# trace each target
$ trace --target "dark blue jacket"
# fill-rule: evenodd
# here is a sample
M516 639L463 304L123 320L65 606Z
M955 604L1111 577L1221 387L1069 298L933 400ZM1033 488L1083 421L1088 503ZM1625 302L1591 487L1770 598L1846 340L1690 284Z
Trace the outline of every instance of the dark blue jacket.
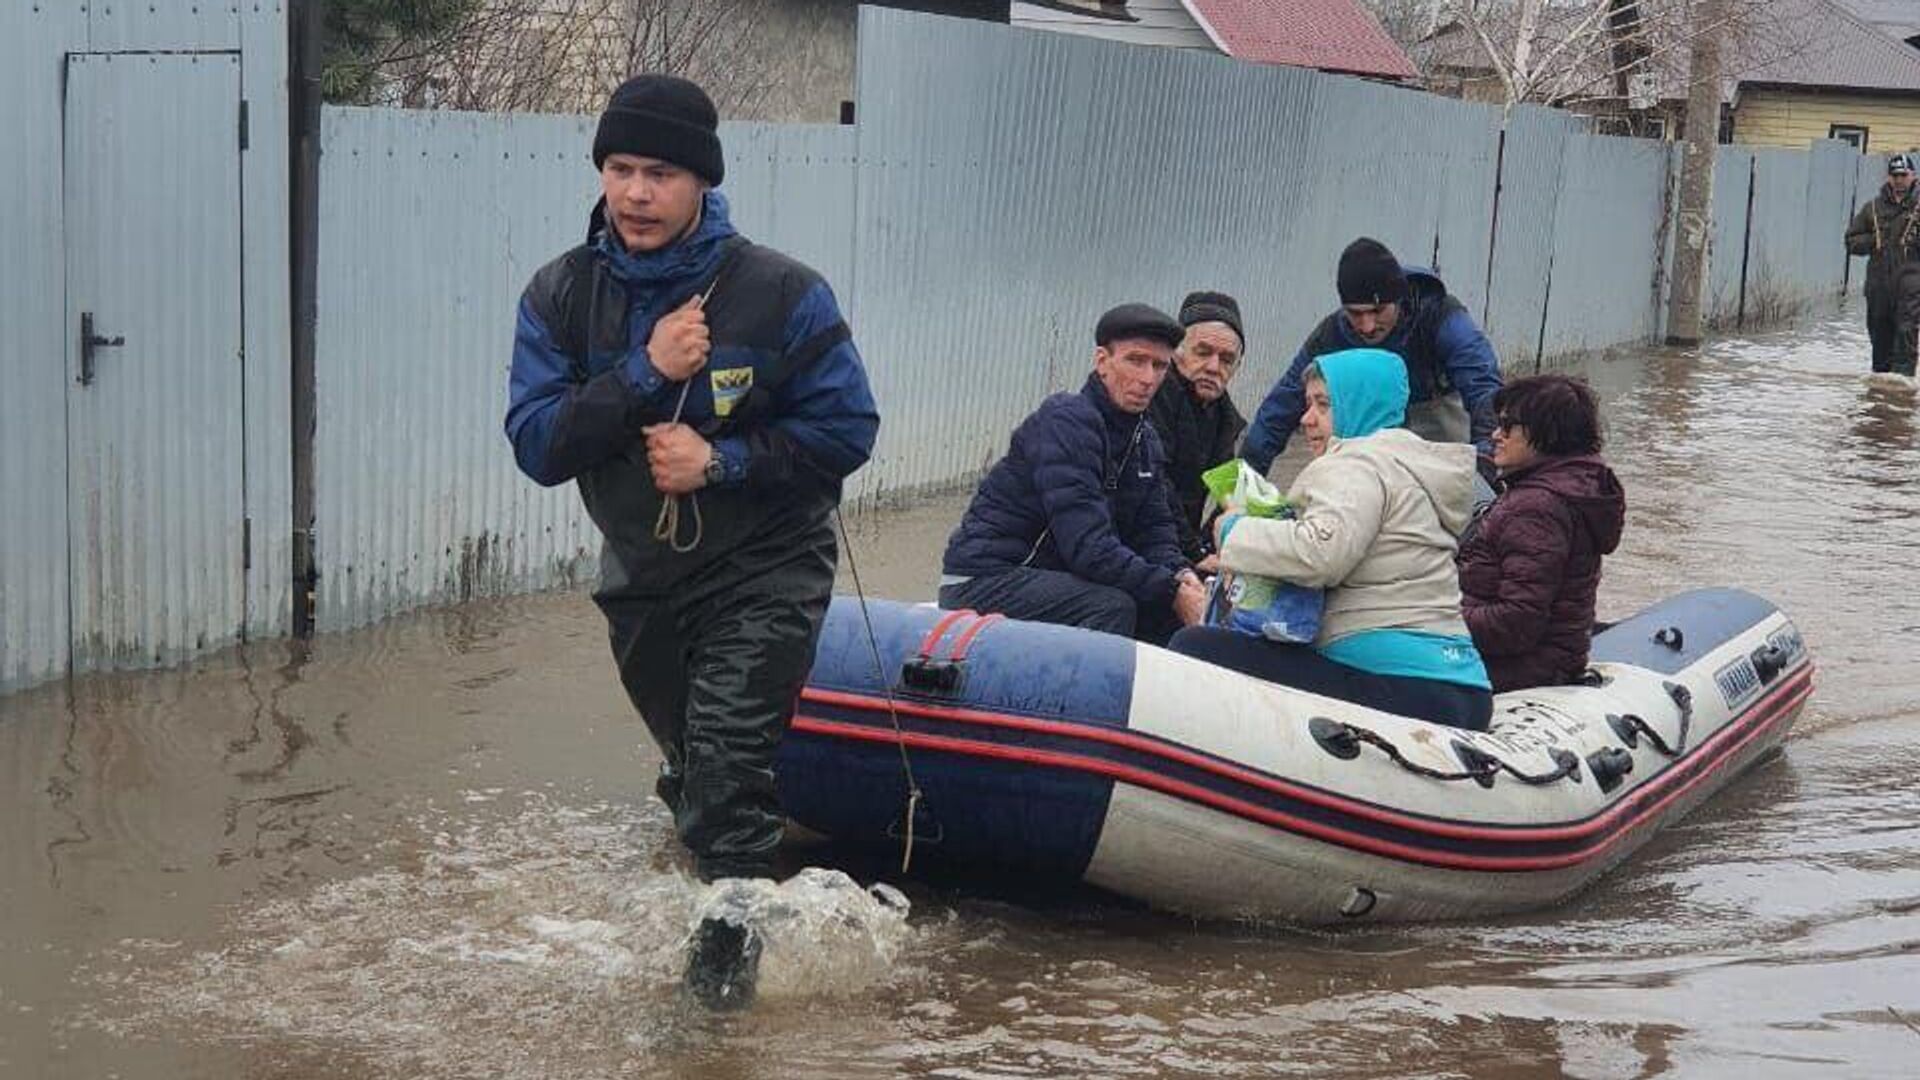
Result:
M1309 362L1320 356L1350 348L1376 347L1399 354L1407 364L1412 404L1457 391L1470 418L1470 439L1484 455L1491 455L1492 399L1502 386L1499 363L1493 347L1463 304L1447 293L1443 282L1428 269L1406 266L1411 296L1394 331L1382 342L1370 346L1355 335L1342 310L1333 312L1314 329L1286 372L1263 401L1246 433L1241 457L1263 473L1285 448L1305 409L1302 375Z
M1015 430L1008 453L987 473L947 547L942 568L946 575L976 577L1022 566L1067 571L1084 580L1119 588L1144 605L1168 603L1176 589L1175 572L1186 566L1164 489L1164 456L1157 436L1144 415L1125 413L1114 405L1096 375L1078 393L1053 394Z
M631 582L659 585L752 543L775 547L783 536L825 528L843 479L867 460L877 434L878 416L861 361L828 284L805 265L736 236L722 195L708 192L701 223L689 238L658 252L628 253L596 209L585 245L556 259L533 275L519 306L505 427L521 471L545 486L578 479L586 505ZM725 479L698 492L705 536L700 552L678 555L651 535L663 497L651 483L642 427L671 420L685 388L681 420L707 437L725 468ZM705 306L712 345L706 366L685 383L671 382L652 365L645 347L657 319L711 285L714 291Z

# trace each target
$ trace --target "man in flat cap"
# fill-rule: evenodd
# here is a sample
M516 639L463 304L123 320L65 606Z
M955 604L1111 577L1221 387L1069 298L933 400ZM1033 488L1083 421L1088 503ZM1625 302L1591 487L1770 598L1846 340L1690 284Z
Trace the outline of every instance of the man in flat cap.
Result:
M1406 364L1410 390L1405 427L1429 441L1472 443L1480 451L1483 475L1492 475L1493 397L1503 386L1498 359L1492 345L1460 300L1450 294L1436 273L1420 267L1403 267L1386 245L1365 236L1352 242L1340 256L1335 279L1341 306L1318 325L1257 411L1245 439L1243 458L1264 472L1285 448L1305 409L1302 375L1310 362L1329 353L1367 346L1397 353Z
M699 86L678 77L642 74L618 87L599 121L591 153L603 190L584 242L535 272L520 301L505 426L521 470L544 486L573 481L604 540L596 602L606 617L620 678L664 758L657 787L702 880L771 878L785 819L774 790L774 758L812 660L834 579L838 551L831 521L845 477L869 458L879 420L861 361L828 284L812 269L736 234L719 188L725 170L715 107ZM709 918L695 930L687 986L706 1005L736 1008L751 998L760 946L751 927Z
M1888 157L1888 178L1874 198L1862 205L1851 221L1845 237L1848 253L1868 258L1864 287L1872 372L1915 375L1916 332L1920 332L1920 311L1914 311L1920 282L1916 282L1916 263L1920 261L1920 205L1916 201L1915 165L1911 154L1899 153Z
M1179 547L1177 527L1164 490L1164 450L1145 414L1166 376L1185 331L1174 319L1147 305L1132 302L1106 312L1097 323L1092 372L1079 392L1052 395L1014 431L1008 453L985 476L946 548L939 599L942 608L996 612L1017 619L1083 627L1162 643L1177 628L1198 622L1204 606L1204 589Z
M1244 339L1240 310L1234 298L1221 292L1201 291L1190 293L1181 305L1178 318L1185 334L1174 355L1173 369L1156 394L1148 414L1168 458L1166 485L1184 556L1202 572L1212 572L1218 565L1209 534L1198 519L1208 495L1201 476L1207 469L1235 458L1245 421L1227 391L1244 358Z

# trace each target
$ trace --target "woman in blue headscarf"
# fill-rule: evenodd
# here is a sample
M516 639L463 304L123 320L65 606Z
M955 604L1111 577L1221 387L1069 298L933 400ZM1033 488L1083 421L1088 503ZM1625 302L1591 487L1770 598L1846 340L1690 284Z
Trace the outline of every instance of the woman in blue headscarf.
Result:
M1222 518L1220 557L1224 569L1326 590L1320 632L1311 647L1283 644L1212 626L1184 629L1170 642L1171 649L1271 681L1393 713L1464 728L1485 729L1492 713L1489 679L1463 620L1455 554L1472 512L1475 450L1470 445L1429 442L1402 428L1409 392L1405 364L1395 353L1375 349L1353 349L1320 357L1303 375L1307 408L1300 426L1316 459L1302 470L1288 494L1297 516L1291 519Z

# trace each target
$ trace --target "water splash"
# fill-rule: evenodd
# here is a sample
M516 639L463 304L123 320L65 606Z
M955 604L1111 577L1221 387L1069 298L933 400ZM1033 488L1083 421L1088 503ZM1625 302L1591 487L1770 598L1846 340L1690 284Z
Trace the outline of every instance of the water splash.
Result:
M416 818L428 848L410 865L388 867L234 913L224 949L190 952L171 943L127 941L97 957L87 973L108 1002L85 1019L120 1035L193 1032L212 1042L275 1034L307 1046L345 1047L395 1076L606 1076L677 1043L693 1020L678 993L687 933L706 904L735 903L763 934L762 994L794 1006L864 992L887 983L910 936L905 898L885 885L865 890L841 872L809 869L787 882L730 883L731 889L703 886L670 864L671 831L654 805L557 805L548 795L524 794L525 807L505 818L476 819L474 801Z
M688 921L688 931L707 917L754 928L763 943L758 992L764 998L844 994L864 989L885 980L907 935L908 898L891 886L879 884L865 890L841 871L808 867L785 882L727 879L708 887Z

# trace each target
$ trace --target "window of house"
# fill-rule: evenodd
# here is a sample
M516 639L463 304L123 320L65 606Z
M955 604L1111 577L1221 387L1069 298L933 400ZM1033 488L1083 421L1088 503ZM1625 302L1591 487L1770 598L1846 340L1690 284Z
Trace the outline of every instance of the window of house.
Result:
M1667 134L1667 121L1664 117L1645 115L1597 115L1590 118L1590 129L1595 134L1664 140Z
M1829 130L1829 138L1846 142L1859 150L1864 151L1868 144L1868 129L1863 126L1840 124L1832 124Z

